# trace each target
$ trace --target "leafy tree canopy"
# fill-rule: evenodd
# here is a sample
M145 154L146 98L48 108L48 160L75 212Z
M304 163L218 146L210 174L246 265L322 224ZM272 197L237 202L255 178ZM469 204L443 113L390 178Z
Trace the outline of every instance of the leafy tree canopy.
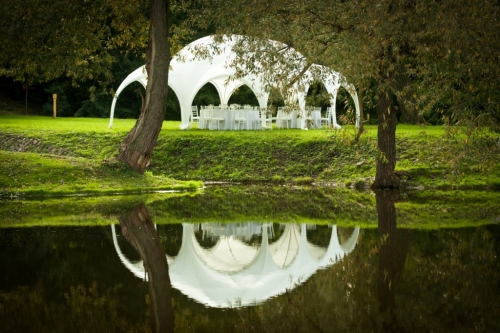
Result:
M215 26L219 34L241 34L251 37L239 42L238 61L246 66L246 70L252 70L251 64L257 56L263 66L276 73L277 61L288 70L300 74L301 70L281 57L287 50L275 48L266 42L270 39L280 41L304 55L307 66L313 63L329 66L340 72L359 89L372 92L376 95L393 94L397 97L397 105L414 118L426 112L435 111L441 112L454 122L470 120L475 124L498 124L500 120L499 106L500 42L500 4L496 1L483 1L452 0L434 1L390 0L374 1L358 0L350 1L332 0L328 1L318 0L307 1L297 0L273 1L262 0L250 1L238 0L224 1L202 0L199 10L193 10L190 23L198 27Z
M97 0L87 1L65 0L5 0L0 3L0 9L3 14L0 28L3 32L0 39L3 50L0 55L0 75L11 77L19 81L46 82L64 76L71 78L75 86L80 81L88 80L103 84L109 83L112 78L111 66L115 59L111 52L118 49L136 52L144 49L147 41L147 9L145 1L135 0L125 2L117 0Z

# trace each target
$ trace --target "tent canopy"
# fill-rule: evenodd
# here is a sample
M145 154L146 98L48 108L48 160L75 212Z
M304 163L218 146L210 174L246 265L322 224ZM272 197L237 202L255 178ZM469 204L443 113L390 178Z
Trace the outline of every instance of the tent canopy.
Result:
M224 38L222 43L218 44L217 50L212 51L209 57L197 56L195 50L215 44L214 36L208 36L197 40L188 45L172 58L170 65L168 84L177 96L181 110L181 129L188 129L192 103L199 90L207 83L212 83L216 88L219 94L221 104L228 104L229 99L237 88L245 84L253 91L261 108L267 108L269 93L263 80L258 76L250 74L235 78L236 69L229 66L236 56L233 50L234 40L243 36L235 36ZM354 101L356 109L356 125L359 125L359 105L354 87L346 82L340 74L327 67L314 65L304 74L307 83L304 89L299 90L297 86L291 89L291 94L298 102L301 111L305 110L306 96L309 85L315 80L320 80L324 85L328 93L332 96L331 103L335 106L337 93L340 86L344 86L351 95ZM120 93L131 83L137 81L146 87L147 83L147 74L145 66L141 66L126 77L117 89L112 103L109 127L112 128L115 106ZM334 112L332 122L336 128L340 128L336 121L336 117Z

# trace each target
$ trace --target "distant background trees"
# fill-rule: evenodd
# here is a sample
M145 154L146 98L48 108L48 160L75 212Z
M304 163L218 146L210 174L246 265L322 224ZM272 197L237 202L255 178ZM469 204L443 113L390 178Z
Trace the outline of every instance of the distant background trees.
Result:
M0 29L4 32L0 37L0 43L3 47L0 57L0 97L25 104L25 112L44 115L52 115L52 93L58 93L58 116L69 117L109 117L113 92L128 74L145 63L145 53L148 23L147 4L141 0L127 1L126 6L122 1L95 0L88 2L65 0L6 0L1 2L0 9L5 14L0 24ZM192 41L215 32L215 25L209 25L186 28L183 24L189 16L191 11L199 9L195 2L175 1L171 4L172 53ZM138 118L142 102L139 94L144 94L144 89L140 83L132 83L120 95L114 115L120 118ZM208 83L198 93L192 105L220 104L216 89ZM258 105L256 98L248 87L242 86L231 96L230 103ZM165 120L180 120L180 107L176 96L170 88L168 96ZM312 89L310 103L326 108L329 104L314 95L323 93L320 87ZM271 102L276 106L283 106L282 96L275 96ZM348 109L347 99L340 98L339 105Z

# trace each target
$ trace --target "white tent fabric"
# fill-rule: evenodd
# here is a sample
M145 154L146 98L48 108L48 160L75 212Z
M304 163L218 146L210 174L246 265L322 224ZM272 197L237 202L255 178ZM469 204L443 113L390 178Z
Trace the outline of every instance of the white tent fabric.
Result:
M261 108L266 108L269 96L261 79L253 75L248 75L235 79L235 69L228 66L236 55L231 51L234 44L231 39L226 39L225 43L219 44L219 52L213 53L210 58L197 57L193 52L197 47L209 45L213 43L214 36L207 36L188 45L172 58L170 66L168 83L178 98L181 110L181 129L188 129L192 103L199 89L209 82L215 86L219 94L221 104L228 104L229 99L237 87L246 84L254 93ZM356 106L356 125L359 125L359 107L355 91L352 86L345 83L340 74L328 68L316 65L315 70L319 70L324 74L322 80L327 90L332 96L332 105L334 105L338 89L342 84L352 96ZM138 80L145 88L147 83L147 74L145 68L141 66L129 75L120 85L116 91L111 108L109 128L113 125L114 112L119 95L127 85ZM302 114L305 110L305 103L306 92L293 92L294 98L298 99ZM336 121L337 117L333 116L332 123L336 128L340 128ZM305 75L311 78L315 77L309 69Z
M230 243L226 237L211 249L205 249L200 246L195 237L193 224L183 224L183 236L181 248L177 256L169 259L169 272L172 286L196 301L211 307L219 308L254 305L292 289L304 282L318 270L333 265L353 250L357 242L359 231L358 226L344 244L339 243L336 226L332 226L332 233L327 249L308 243L306 233L306 225L287 224L279 240L269 245L268 235L269 225L262 224L262 242L259 248L234 240ZM133 263L123 255L118 243L114 225L111 225L115 249L121 261L133 274L142 279L147 279L142 262ZM234 248L238 253L231 253Z
M231 96L237 88L243 85L242 81L236 80L229 81L225 78L218 78L220 79L215 79L210 81L216 88L219 94L220 98L221 104L226 105L228 105L229 100Z

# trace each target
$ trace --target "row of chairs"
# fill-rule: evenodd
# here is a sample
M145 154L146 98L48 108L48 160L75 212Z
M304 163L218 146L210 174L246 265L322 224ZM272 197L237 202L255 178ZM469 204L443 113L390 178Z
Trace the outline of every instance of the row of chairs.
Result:
M202 108L201 111L205 113L203 118L205 122L204 126L209 125L209 126L214 122L217 124L217 128L220 129L220 125L224 124L225 120L215 108ZM259 119L256 121L260 122L260 127L263 129L272 129L273 120L276 121L276 117L272 117L268 116L268 112L264 110L259 110ZM326 126L328 129L332 124L332 112L331 107L328 106L325 117L320 117L321 127ZM247 121L246 110L239 110L235 122L239 130ZM192 106L191 111L190 124L200 121L200 114L197 106ZM291 116L289 113L281 116L281 120L288 129L291 125Z
M202 108L199 112L197 106L192 106L191 108L190 127L195 122L199 123L201 119L203 119L204 122L201 127L210 127L214 122L219 130L226 120L220 114L220 109L212 108L208 107L206 108ZM268 129L272 129L272 121L277 118L267 117L267 112L259 109L259 117L256 121L255 128ZM248 119L247 112L249 112L246 109L242 110L236 110L237 114L234 120L237 127L237 129L241 129L243 125L247 125ZM202 118L201 116L200 112L204 113Z
M203 113L203 117L199 118L204 120L204 124L201 125L204 127L209 127L213 124L215 123L217 125L217 129L219 130L221 129L221 125L225 125L225 120L223 116L221 115L220 110L210 109L206 108L208 109L202 109L201 112Z
M292 114L288 112L283 112L283 107L279 107L277 112L280 112L280 126L284 128L289 128L291 127L292 119ZM332 122L332 112L331 107L328 107L326 113L325 117L321 117L319 118L321 127L325 126L328 128L331 126ZM313 111L321 111L321 107L315 107L310 110ZM313 121L312 117L306 113L306 120L310 120Z
M206 106L201 106L201 109L213 109L217 110L218 109L224 109L237 110L241 109L250 110L256 110L260 108L257 106L252 106L248 104L243 105L243 106L239 104L229 104L231 105L226 104L214 105L211 104Z

